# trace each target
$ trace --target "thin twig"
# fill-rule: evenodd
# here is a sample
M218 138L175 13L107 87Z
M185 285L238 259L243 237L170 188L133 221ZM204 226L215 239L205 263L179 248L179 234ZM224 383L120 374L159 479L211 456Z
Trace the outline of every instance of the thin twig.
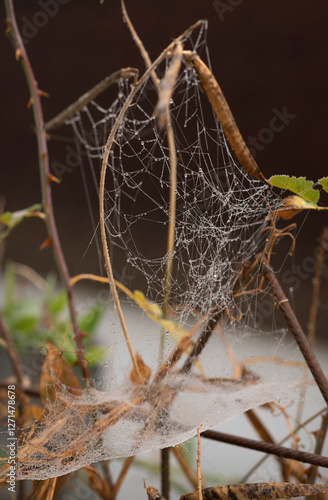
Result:
M188 478L192 486L193 486L196 490L198 485L197 478L195 475L183 453L181 446L175 446L171 448L172 452L176 458L180 465L187 478Z
M203 500L202 487L201 465L201 440L200 429L202 425L200 425L197 429L197 461L196 459L197 465L197 484L198 496L198 500Z
M48 234L50 238L58 270L60 274L67 293L70 313L73 326L74 336L77 348L79 362L85 377L89 378L89 371L87 362L85 358L81 332L78 323L74 299L70 282L70 277L60 243L54 216L52 198L49 175L50 174L47 144L41 101L40 97L41 93L39 89L17 25L13 3L13 0L5 0L5 5L7 18L8 30L12 37L14 45L16 49L16 58L21 60L22 65L30 92L36 131L38 148L40 177L42 194L43 207Z
M323 260L324 255L326 251L326 247L328 238L328 227L324 227L321 236L320 240L320 244L317 255L316 264L315 274L313 280L313 287L312 300L311 304L309 321L308 326L308 338L310 344L313 348L315 339L316 325L319 303L319 298L321 279Z
M152 63L147 52L132 23L129 17L126 9L124 0L121 0L121 6L123 17L126 22L132 37L136 44L143 59L145 63L145 67L148 69L152 64ZM156 86L158 91L160 90L160 81L156 74L155 70L152 70L151 76Z
M111 498L111 500L114 500L124 480L129 469L133 462L135 457L133 456L129 456L131 457L127 457L124 461L124 463L119 476L115 484L112 489Z
M328 458L321 455L318 455L276 445L262 441L258 441L211 430L208 430L201 433L201 436L214 440L254 450L263 452L267 454L272 454L281 457L288 458L302 462L316 465L328 468Z
M124 68L117 71L108 76L76 100L76 101L66 108L56 116L45 124L45 130L48 131L58 128L71 118L91 101L120 79L126 79L133 78L136 80L138 76L138 69L127 67L129 68Z
M328 427L328 412L326 412L326 414L322 416L322 419L321 426L318 432L314 452L319 455L322 453L324 443L326 435L327 435ZM317 466L313 465L312 465L309 472L308 476L308 480L307 482L312 485L315 481L317 473Z
M24 383L24 378L22 366L23 366L20 357L10 333L4 321L4 320L2 315L0 311L0 331L2 336L5 341L7 346L7 350L11 360L18 384L23 387Z
M272 293L276 300L280 310L303 355L304 358L327 404L328 404L328 381L310 345L289 303L271 267L264 256L257 256L259 267L268 283Z

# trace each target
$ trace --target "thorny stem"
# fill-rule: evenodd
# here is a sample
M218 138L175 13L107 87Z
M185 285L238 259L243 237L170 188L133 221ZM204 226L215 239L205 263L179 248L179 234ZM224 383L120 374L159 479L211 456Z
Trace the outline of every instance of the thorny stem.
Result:
M55 220L53 208L49 174L50 175L48 150L39 88L36 80L21 37L19 31L16 21L13 0L5 0L5 4L8 27L10 33L16 50L16 58L21 60L22 65L30 92L36 131L39 157L39 165L43 207L48 234L50 238L58 270L67 293L70 313L79 360L83 373L86 378L90 378L87 362L85 358L81 332L78 325L77 316L74 299L70 282L70 277L60 243Z
M265 257L261 255L257 257L259 268L266 279L273 295L277 301L280 310L303 355L304 358L319 388L327 405L328 403L328 382L314 353L288 301L271 267Z
M314 454L276 445L263 441L259 441L211 430L208 430L201 433L201 436L214 440L262 452L275 455L279 457L289 458L294 460L328 468L328 458L321 455Z

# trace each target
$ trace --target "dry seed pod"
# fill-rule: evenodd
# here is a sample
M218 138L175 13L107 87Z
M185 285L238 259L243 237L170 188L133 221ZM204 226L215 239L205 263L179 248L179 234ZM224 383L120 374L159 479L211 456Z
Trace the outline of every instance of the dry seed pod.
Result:
M288 498L320 494L328 492L328 485L322 484L308 485L310 484L281 483L277 482L277 483L268 482L264 483L236 484L207 488L202 490L203 500L249 500L250 498L253 500L271 500L281 498ZM199 491L195 491L189 494L180 496L180 500L199 500Z
M249 175L266 183L269 184L268 180L265 178L255 160L251 154L241 134L235 121L229 106L217 81L212 73L198 55L190 51L184 51L183 54L188 62L194 66L199 76L200 81L205 91L208 98L235 155L240 164Z

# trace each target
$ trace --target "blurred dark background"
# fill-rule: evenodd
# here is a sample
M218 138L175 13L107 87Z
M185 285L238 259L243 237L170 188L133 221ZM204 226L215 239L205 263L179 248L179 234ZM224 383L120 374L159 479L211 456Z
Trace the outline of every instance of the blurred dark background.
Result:
M281 0L172 1L126 1L126 6L133 23L153 60L169 42L197 20L209 19L208 42L213 71L227 99L244 138L259 137L263 129L269 127L275 109L281 111L285 108L293 117L281 132L275 134L272 140L256 151L256 159L267 178L276 173L287 173L315 180L328 174L326 151L328 131L327 119L328 55L328 4L325 0L288 2ZM126 66L144 68L143 62L122 18L119 0L106 0L102 6L98 0L24 1L14 1L18 24L26 40L26 46L40 89L50 93L50 99L43 99L45 121L49 120L83 93L113 71ZM13 49L8 38L3 35L0 40L2 113L1 168L0 195L6 199L5 210L19 210L40 200L36 141L33 131L33 113L26 108L29 96L21 65L15 61ZM53 185L55 214L70 272L98 272L97 256L94 247L86 252L93 234L80 174L76 168L59 186ZM295 219L299 230L295 256L287 261L287 268L294 266L294 276L301 275L302 286L295 286L295 298L302 322L306 325L310 300L312 272L317 239L327 219L326 212L301 215ZM51 250L38 251L46 235L42 223L35 219L30 219L16 229L6 243L5 257L28 265L44 275L54 268ZM323 325L328 321L327 292L328 265L325 265L320 316ZM277 245L281 263L291 242ZM56 145L51 145L52 161L56 156ZM2 5L3 32L5 28L5 13ZM312 263L304 264L304 258L312 258ZM327 197L321 200L328 205Z

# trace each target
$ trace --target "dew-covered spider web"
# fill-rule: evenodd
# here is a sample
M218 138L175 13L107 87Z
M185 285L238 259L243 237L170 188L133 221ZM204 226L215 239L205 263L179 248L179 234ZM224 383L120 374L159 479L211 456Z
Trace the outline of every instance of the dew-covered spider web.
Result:
M202 430L219 424L253 407L278 399L295 397L297 387L302 385L302 364L296 348L286 331L273 328L266 332L252 324L251 304L261 299L265 292L256 290L260 282L259 274L249 286L253 293L242 293L240 279L256 254L263 250L269 239L272 216L280 201L266 184L249 176L237 163L193 67L183 61L170 103L170 113L177 157L176 208L173 251L169 255L166 242L169 229L172 167L166 129L160 129L155 111L159 94L151 76L144 82L119 124L110 153L106 172L105 213L108 243L117 286L132 344L142 360L139 365L144 379L141 384L136 376L114 307L106 326L106 344L111 348L107 366L95 382L94 388L73 391L59 384L56 400L49 404L42 422L25 435L20 449L18 477L40 479L64 474L100 460L126 456L178 444L195 435L197 427L202 424ZM91 169L94 183L87 188L98 195L100 173L106 140L133 85L133 80L121 80L117 82L115 99L109 103L107 91L75 113L66 123L73 131L77 150L84 169ZM208 63L205 24L198 33L187 35L183 41L184 48L197 52ZM171 61L169 54L156 69L158 77L162 78ZM192 340L187 348L176 351L178 344L192 332ZM167 280L170 282L167 307L163 307ZM168 280L167 267L170 256L173 264ZM200 346L198 356L191 357L195 345ZM116 261L125 270L116 273ZM94 239L98 239L99 231L96 223ZM206 336L202 346L198 340Z

